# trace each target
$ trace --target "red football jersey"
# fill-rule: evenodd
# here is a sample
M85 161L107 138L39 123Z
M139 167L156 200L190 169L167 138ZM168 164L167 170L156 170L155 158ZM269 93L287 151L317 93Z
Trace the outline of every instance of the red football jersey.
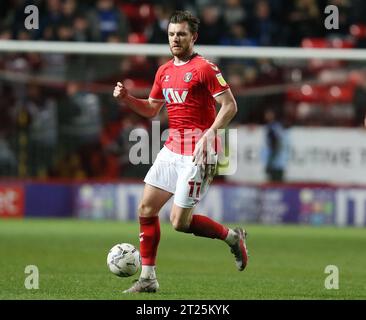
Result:
M187 62L180 65L176 65L173 59L161 66L156 73L155 80L150 95L150 99L160 100L164 100L167 108L169 121L169 137L165 144L173 152L185 155L192 155L196 143L206 130L211 126L215 119L216 115L216 103L214 98L230 88L225 81L218 67L214 64L199 55L195 55Z

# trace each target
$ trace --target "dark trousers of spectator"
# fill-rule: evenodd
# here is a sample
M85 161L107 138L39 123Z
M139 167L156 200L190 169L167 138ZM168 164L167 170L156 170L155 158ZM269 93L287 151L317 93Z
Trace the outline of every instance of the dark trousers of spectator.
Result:
M268 181L275 182L283 182L284 178L284 170L282 169L267 168L266 171Z

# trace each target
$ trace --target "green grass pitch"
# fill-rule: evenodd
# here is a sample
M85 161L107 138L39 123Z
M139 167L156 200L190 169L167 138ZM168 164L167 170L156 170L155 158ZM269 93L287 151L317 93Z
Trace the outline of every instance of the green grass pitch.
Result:
M252 299L366 299L366 233L364 229L349 228L295 226L275 226L247 225L250 259L247 269L242 272L237 271L234 264L234 259L225 243L218 240L205 239L174 231L169 224L162 224L161 228L162 232L158 255L158 277L161 289L157 294L122 295L122 290L130 286L137 275L129 278L118 278L107 269L106 258L109 249L116 243L127 242L138 246L138 224L133 222L69 220L51 220L26 219L22 220L0 220L0 299L121 299L165 299L233 299L237 300ZM339 290L327 290L324 285L326 277L325 269L326 265L337 265L339 272ZM27 290L24 285L27 275L24 268L28 265L37 265L39 272L39 289Z

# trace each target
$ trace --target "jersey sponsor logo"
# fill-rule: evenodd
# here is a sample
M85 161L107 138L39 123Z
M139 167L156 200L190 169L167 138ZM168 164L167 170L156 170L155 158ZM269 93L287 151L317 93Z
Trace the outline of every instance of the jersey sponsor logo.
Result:
M184 77L183 80L188 83L189 82L192 80L193 76L191 72L187 72Z
M216 75L217 79L221 86L223 86L223 87L227 85L227 84L221 73L217 74Z
M188 94L188 90L175 90L172 88L163 88L163 94L167 103L184 103Z

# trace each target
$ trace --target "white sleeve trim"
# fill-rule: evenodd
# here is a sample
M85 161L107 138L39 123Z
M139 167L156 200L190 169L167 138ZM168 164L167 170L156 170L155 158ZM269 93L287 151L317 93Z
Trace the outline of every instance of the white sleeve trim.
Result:
M212 95L214 98L220 95L226 91L230 89L228 88L220 92L216 93L213 95Z

